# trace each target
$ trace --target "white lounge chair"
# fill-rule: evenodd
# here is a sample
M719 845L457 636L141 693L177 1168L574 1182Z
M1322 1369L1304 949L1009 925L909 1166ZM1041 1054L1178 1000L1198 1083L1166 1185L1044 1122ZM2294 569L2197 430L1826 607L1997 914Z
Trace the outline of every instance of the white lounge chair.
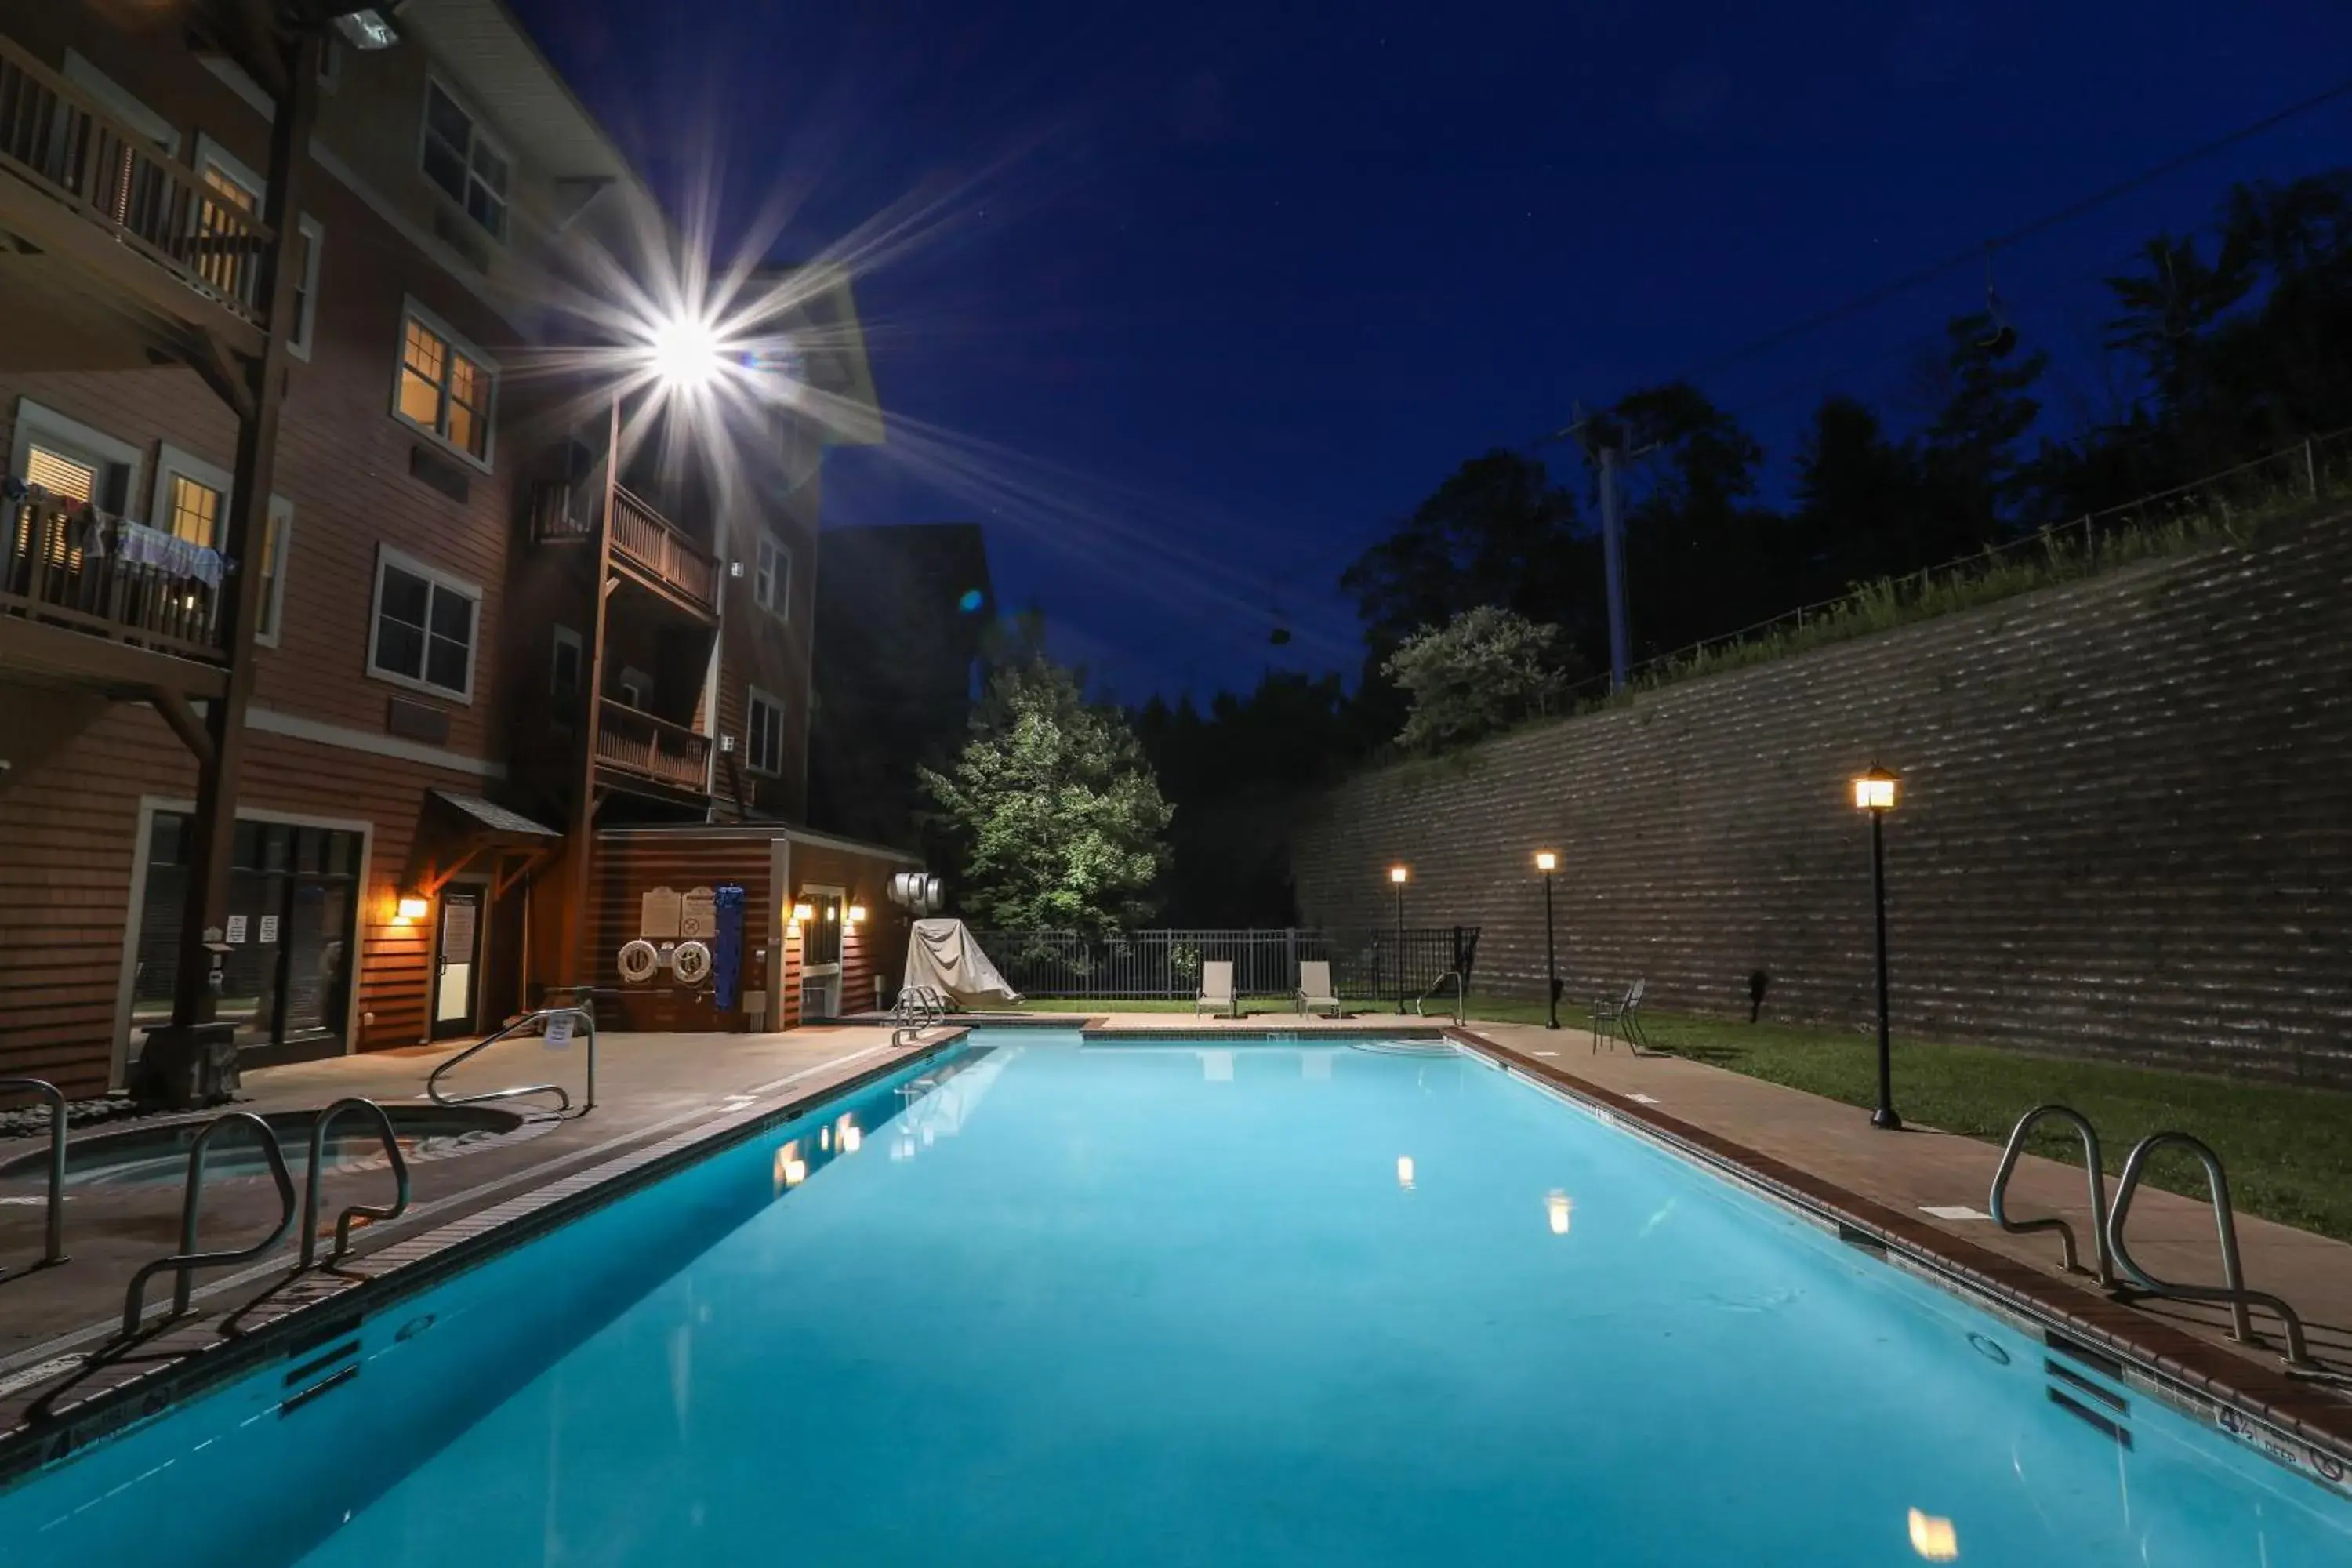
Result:
M1302 961L1299 965L1299 983L1295 997L1298 1013L1303 1016L1318 1010L1327 1010L1336 1016L1345 1016L1344 1005L1336 995L1330 976L1330 963L1327 961Z
M1207 961L1202 963L1199 992L1196 997L1195 1015L1206 1010L1213 1015L1239 1016L1239 1009L1234 983L1234 963L1229 961Z

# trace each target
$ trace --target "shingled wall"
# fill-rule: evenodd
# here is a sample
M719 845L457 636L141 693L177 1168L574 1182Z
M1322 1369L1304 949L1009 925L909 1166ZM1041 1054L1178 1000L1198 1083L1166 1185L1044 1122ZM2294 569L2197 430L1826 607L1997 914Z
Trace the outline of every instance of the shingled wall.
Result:
M1412 922L1479 924L1478 989L1536 997L1544 988L1543 914L1535 849L1560 851L1559 958L1572 1000L1646 975L1657 1006L1745 1016L1751 971L1770 975L1765 1017L1861 1026L1872 1009L1868 833L1845 781L1875 759L1903 774L1904 803L1886 824L1895 1026L1901 1031L2045 1050L2352 1085L2352 524L2331 516L2260 541L2148 563L1643 695L1629 706L1517 732L1455 757L1401 764L1358 778L1312 804L1294 831L1294 868L1302 914L1313 924L1373 928L1392 917L1385 868L1409 862Z

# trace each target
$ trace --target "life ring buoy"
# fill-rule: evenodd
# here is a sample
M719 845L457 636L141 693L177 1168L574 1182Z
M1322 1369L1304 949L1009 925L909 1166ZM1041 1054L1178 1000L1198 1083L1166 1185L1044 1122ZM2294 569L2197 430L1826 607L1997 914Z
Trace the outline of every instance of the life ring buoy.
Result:
M712 956L706 943L697 940L688 940L678 943L670 953L670 965L674 978L680 983L690 985L698 984L709 975L712 966Z
M617 954L617 966L624 981L634 985L649 982L658 969L659 954L652 943L643 939L635 939L624 944Z

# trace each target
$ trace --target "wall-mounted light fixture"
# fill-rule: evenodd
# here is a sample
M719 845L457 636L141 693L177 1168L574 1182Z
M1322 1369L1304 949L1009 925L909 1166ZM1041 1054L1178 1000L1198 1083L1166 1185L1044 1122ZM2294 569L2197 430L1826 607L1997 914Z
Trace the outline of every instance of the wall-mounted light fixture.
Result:
M803 901L793 904L792 911L792 920L794 924L803 924L814 919L814 908L808 903Z
M863 924L867 919L867 911L866 906L859 904L853 904L847 907L845 918L850 925Z
M395 912L398 919L408 921L422 920L430 912L430 900L420 894L406 894L399 897L396 903Z

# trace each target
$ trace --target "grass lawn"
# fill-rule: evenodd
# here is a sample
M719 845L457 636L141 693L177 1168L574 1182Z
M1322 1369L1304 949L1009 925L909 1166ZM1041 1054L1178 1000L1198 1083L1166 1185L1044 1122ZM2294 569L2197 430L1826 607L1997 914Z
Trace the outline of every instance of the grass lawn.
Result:
M2155 1131L2176 1128L2201 1138L2221 1154L2238 1210L2346 1240L2352 1240L2352 1094L2102 1063L2063 1060L1966 1045L1906 1040L1897 1036L1894 1052L1895 1101L1906 1120L2003 1144L2018 1117L2036 1104L2056 1100L2084 1112L2100 1131L2104 1163L2115 1173L2137 1140ZM1653 1043L1688 1058L1861 1107L1876 1103L1875 1055L1872 1037L1856 1032L1662 1015L1643 1016ZM2200 1196L2206 1191L2201 1169L2192 1159L2168 1151L2150 1167L2150 1184ZM1469 1016L1507 1022L1542 1023L1542 1003L1473 996ZM2030 1144L2032 1152L2071 1163L2080 1161L2080 1142L2064 1127L2044 1123ZM1563 1024L1575 1028L1583 1021L1564 1009Z
M1895 1103L1906 1120L2001 1144L2023 1110L2052 1100L2074 1106L2100 1130L2104 1160L2112 1174L2141 1136L2166 1128L2186 1131L2210 1142L2225 1161L2237 1209L2344 1240L2352 1240L2352 1094L2108 1064L2049 1058L1972 1046L1896 1038L1895 1047ZM1875 1063L1870 1037L1856 1032L1652 1014L1644 1021L1654 1044L1696 1060L1860 1107L1875 1102ZM1024 1005L1032 1012L1192 1012L1189 1000L1099 1002L1034 1000ZM2150 1184L2201 1197L2202 1170L2188 1157L2168 1152L2150 1167ZM1542 1003L1473 995L1467 1011L1472 1019L1542 1023ZM2044 1124L2032 1142L2033 1152L2071 1163L2079 1159L2079 1145L2065 1128ZM1248 1013L1288 1016L1291 1009L1277 1000L1245 1003ZM1582 1018L1564 1004L1563 1024L1578 1028Z

